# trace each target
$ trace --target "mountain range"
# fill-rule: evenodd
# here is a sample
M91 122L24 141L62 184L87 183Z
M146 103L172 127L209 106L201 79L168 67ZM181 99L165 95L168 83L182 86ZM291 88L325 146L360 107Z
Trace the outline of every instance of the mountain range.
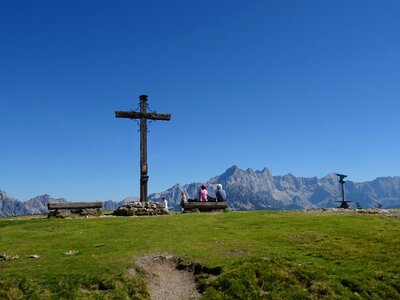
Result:
M48 194L44 195L38 196L27 201L23 202L11 197L4 191L0 190L0 217L5 217L18 215L39 214L48 212L47 207L47 202L65 202L66 200L62 198L57 199L51 198Z
M335 172L321 178L313 177L309 178L297 177L290 174L282 176L272 176L271 172L266 168L260 171L251 169L243 170L235 165L225 171L222 175L216 176L206 182L209 195L214 196L216 183L222 184L226 192L230 209L238 210L282 209L286 210L301 209L312 209L336 207L341 199L341 190ZM363 208L375 207L378 203L386 208L400 207L400 177L379 177L374 180L359 183L347 181L345 185L347 199L354 208L357 202ZM189 198L197 198L197 193L202 183L193 183L184 185L177 184L163 193L151 194L149 198L158 202L164 195L175 209L179 207L181 191L185 191Z
M341 200L340 188L336 174L333 173L321 178L314 177L308 178L294 176L290 174L282 176L272 176L271 172L266 168L254 171L251 169L243 170L236 166L233 166L220 175L210 178L206 183L210 197L215 195L215 187L217 183L222 184L226 192L230 209L237 210L284 209L284 210L330 208L339 206L337 202ZM380 177L372 181L358 182L347 181L345 185L346 189L346 196L352 207L358 206L365 208L374 207L379 204L385 208L400 207L400 176ZM5 192L0 190L0 217L29 214L47 213L47 202L52 201L67 201L64 199L54 199L47 195L39 196L25 202L9 197ZM202 183L197 182L183 185L177 184L164 192L149 194L149 200L160 202L163 196L168 200L169 206L179 211L180 196L183 190L190 198L195 199ZM137 201L138 197L129 197L119 202L109 201L104 202L103 209L108 210L113 210L123 203L130 201Z

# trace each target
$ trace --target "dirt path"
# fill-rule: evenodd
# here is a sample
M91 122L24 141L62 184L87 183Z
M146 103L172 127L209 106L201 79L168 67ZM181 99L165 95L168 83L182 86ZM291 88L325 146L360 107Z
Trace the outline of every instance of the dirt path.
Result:
M147 273L147 287L151 300L176 300L199 299L200 295L196 289L194 278L191 272L184 270L177 270L176 267L177 260L171 255L147 255L136 261L136 265Z

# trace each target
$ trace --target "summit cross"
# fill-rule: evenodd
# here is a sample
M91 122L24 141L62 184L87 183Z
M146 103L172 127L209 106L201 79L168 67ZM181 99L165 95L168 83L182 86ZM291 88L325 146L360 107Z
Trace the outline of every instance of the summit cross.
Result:
M146 95L139 96L140 102L140 112L130 111L115 111L116 118L140 119L140 201L142 202L147 201L148 187L148 178L147 149L147 120L161 120L168 121L172 118L170 114L163 114L152 112L147 112L148 106L147 102L149 97Z

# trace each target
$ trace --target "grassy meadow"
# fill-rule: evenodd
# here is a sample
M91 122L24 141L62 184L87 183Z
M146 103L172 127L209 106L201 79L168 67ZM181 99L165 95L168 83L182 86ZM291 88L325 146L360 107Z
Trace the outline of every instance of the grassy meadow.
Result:
M0 260L0 299L148 299L144 278L140 270L135 270L135 260L146 254L169 253L187 262L196 262L208 267L222 267L221 275L198 274L198 284L202 291L202 299L400 299L400 219L396 217L349 213L278 211L243 212L192 214L179 214L151 217L113 217L62 219L0 219L0 252L19 256L18 260ZM70 250L80 251L75 255L65 255ZM33 254L40 255L37 259L26 257Z

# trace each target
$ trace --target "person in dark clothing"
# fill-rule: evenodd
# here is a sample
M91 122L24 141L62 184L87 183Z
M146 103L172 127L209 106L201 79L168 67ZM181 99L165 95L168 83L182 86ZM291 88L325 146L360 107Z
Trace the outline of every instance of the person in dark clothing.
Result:
M221 202L226 201L226 192L222 189L222 185L220 184L218 184L216 185L217 189L215 196L216 195L217 202Z

